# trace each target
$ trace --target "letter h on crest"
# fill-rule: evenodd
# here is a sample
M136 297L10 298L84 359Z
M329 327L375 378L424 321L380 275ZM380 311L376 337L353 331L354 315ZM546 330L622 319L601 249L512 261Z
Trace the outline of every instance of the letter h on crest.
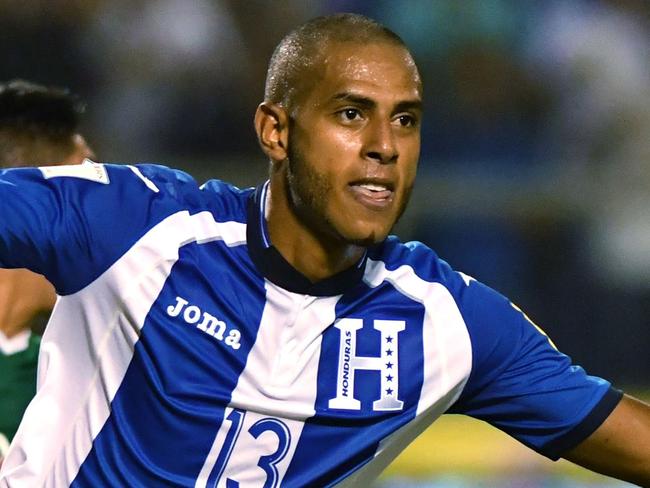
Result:
M401 410L404 402L398 399L399 383L398 334L405 329L405 322L392 320L373 320L373 327L381 333L380 356L357 356L356 349L357 331L363 328L363 319L349 318L342 318L333 325L340 330L340 343L337 382L336 397L329 400L328 407L334 409L361 410L361 402L354 397L354 390L355 374L358 369L380 371L381 378L380 399L373 401L373 410L382 411Z

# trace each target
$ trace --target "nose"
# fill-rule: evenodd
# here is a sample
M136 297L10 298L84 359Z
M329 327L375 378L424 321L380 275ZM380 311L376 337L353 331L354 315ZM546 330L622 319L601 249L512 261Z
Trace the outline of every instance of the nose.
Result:
M398 151L395 134L390 120L373 120L366 128L366 140L364 146L364 155L366 159L373 160L381 164L388 164L396 162L398 155Z

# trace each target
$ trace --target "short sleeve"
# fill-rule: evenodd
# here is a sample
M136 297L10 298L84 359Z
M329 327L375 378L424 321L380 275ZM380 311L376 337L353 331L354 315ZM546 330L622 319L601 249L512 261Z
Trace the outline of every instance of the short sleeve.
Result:
M580 367L572 364L570 358L557 350L549 338L520 310L504 297L481 283L466 279L466 285L458 292L459 307L467 325L472 345L472 371L462 394L449 412L466 414L486 421L507 433L538 452L552 459L556 459L590 435L604 421L621 399L622 394L603 379L589 375Z
M188 185L197 186L184 173L153 165L134 166L101 164L88 161L82 165L0 170L0 267L27 268L46 276L61 295L74 293L93 281L133 245L149 229L180 208L183 188Z

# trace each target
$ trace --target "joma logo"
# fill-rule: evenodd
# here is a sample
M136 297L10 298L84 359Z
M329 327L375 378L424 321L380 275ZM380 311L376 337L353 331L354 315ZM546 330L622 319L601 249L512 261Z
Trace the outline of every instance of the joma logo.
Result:
M228 330L225 322L202 310L197 305L190 305L187 300L177 295L176 303L168 306L166 310L168 315L172 317L181 317L187 324L194 325L200 330L231 347L236 350L241 346L240 342L241 334L239 330L233 328Z

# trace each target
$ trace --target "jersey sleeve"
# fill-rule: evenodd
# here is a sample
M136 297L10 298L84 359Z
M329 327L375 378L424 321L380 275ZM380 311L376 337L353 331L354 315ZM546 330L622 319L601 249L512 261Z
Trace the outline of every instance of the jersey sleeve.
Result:
M62 295L76 292L94 280L124 253L150 228L179 208L179 192L193 181L184 173L153 165L132 166L101 164L88 161L82 165L0 170L0 267L26 268L44 275Z
M580 367L573 364L568 356L558 351L548 337L520 310L507 299L485 285L464 276L458 282L457 298L472 342L472 371L462 394L449 412L466 414L486 421L507 433L538 452L552 459L557 459L595 431L620 401L622 394L603 379L589 375Z

